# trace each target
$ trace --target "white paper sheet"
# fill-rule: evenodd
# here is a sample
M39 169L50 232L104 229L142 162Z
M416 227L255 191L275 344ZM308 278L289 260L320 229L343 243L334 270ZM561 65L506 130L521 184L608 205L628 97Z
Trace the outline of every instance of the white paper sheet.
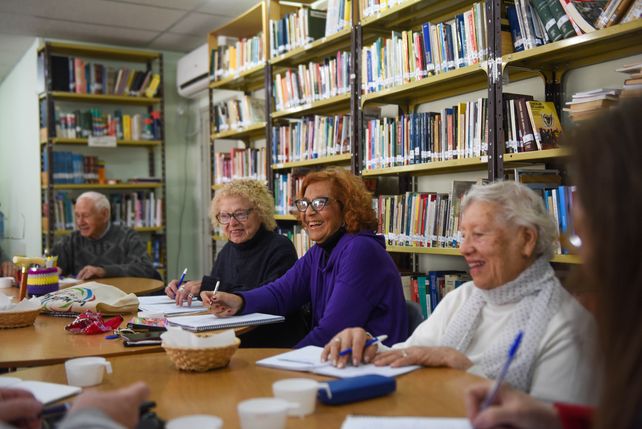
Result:
M341 426L341 429L370 429L374 428L381 429L473 429L469 421L464 418L441 418L419 417L390 417L368 416L348 416Z

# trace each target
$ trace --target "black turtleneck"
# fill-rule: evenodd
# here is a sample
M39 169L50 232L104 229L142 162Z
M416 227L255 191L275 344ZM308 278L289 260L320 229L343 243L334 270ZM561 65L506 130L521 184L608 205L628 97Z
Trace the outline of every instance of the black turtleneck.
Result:
M247 291L277 279L285 273L297 260L297 254L291 241L285 237L261 227L251 239L243 243L237 244L230 242L226 243L216 260L210 276L203 276L201 290L213 290L217 281L221 281L219 290L229 292Z
M326 257L330 255L332 251L336 246L338 242L345 233L346 232L345 227L342 226L326 240L322 243L317 243L317 245L323 249L326 255Z

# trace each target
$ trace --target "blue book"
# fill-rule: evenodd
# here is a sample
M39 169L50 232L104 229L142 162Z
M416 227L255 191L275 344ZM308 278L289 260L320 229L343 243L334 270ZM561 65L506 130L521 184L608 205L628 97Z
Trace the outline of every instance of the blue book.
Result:
M430 75L434 73L434 67L433 58L431 50L430 25L431 24L427 22L422 25L423 40L425 59L426 69Z
M458 66L461 67L468 65L469 61L466 55L467 50L466 47L465 26L463 14L460 14L455 17L457 37L458 53Z
M557 190L558 200L558 209L559 225L560 235L566 234L568 231L568 216L566 196L566 186L559 186ZM562 248L562 253L567 255L568 251L566 248Z
M515 5L508 5L506 10L508 19L515 52L524 51L524 45L522 36L520 28Z

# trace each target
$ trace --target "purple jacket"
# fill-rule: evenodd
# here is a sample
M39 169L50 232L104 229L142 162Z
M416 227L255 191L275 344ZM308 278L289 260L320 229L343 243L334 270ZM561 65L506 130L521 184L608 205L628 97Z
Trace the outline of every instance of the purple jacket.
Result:
M385 344L390 345L406 340L408 330L408 320L399 271L385 249L384 238L369 232L361 232L356 234L347 233L342 236L326 261L323 249L315 245L280 278L260 288L240 293L246 302L242 314L258 312L285 315L309 302L312 310L312 330L295 347L310 345L323 346L345 327L362 327L374 336L388 334Z

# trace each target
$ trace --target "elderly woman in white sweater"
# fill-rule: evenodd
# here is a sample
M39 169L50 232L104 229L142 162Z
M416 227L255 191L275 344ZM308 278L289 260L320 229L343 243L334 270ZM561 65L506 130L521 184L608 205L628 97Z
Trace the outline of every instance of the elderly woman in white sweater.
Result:
M401 366L415 364L463 369L490 378L497 376L518 330L524 332L522 343L505 380L515 387L542 399L578 403L592 403L595 399L595 385L593 347L595 328L593 317L561 286L549 262L556 242L557 228L545 209L542 199L526 186L508 181L473 187L462 202L462 218L460 224L462 236L461 252L469 267L472 280L447 294L429 318L421 324L405 342L396 344L391 349L375 344L364 349L364 344L371 335L360 328L350 328L341 332L325 346L322 356L341 368L351 359L354 365L364 362L373 362L377 365ZM339 356L338 351L349 347L353 348L352 356Z

